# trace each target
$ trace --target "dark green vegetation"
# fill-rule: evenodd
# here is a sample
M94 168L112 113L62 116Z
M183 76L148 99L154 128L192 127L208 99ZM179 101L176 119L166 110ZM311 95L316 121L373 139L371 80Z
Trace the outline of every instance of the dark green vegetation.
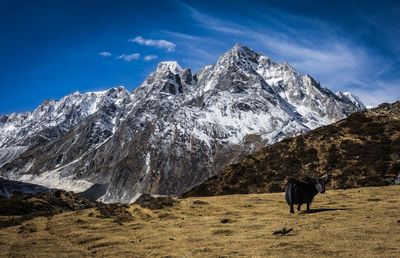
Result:
M400 101L392 104L383 104L373 110L366 110L352 114L348 118L331 125L325 126L296 137L289 138L261 150L240 160L238 163L230 165L216 175L184 194L185 197L196 196L207 196L233 194L275 192L284 191L285 179L289 176L313 175L320 176L326 173L330 179L326 187L333 189L341 189L368 186L381 186L393 184L394 180L400 173Z

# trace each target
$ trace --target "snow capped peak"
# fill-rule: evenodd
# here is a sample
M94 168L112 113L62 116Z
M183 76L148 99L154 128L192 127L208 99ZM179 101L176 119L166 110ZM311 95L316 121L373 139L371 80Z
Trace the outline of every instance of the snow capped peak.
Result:
M157 71L169 71L175 74L176 74L182 71L182 69L179 64L175 61L164 61L166 62L161 62L158 64Z
M254 54L255 52L247 47L248 46L242 46L237 43L236 43L231 50L228 51L232 52L248 54Z
M106 96L107 95L111 95L122 94L120 93L124 94L128 92L125 88L124 86L117 86L119 87L114 87L104 92Z
M232 47L231 51L230 49L229 51L236 52L242 52L253 51L251 50L245 46L242 46L237 43Z
M113 110L121 108L125 98L130 96L129 92L122 86L104 91L81 93L77 91L64 97L60 101L52 100L46 100L32 112L26 112L18 114L14 113L9 116L0 117L0 165L9 161L17 157L25 150L43 141L49 141L57 138L91 115L101 110L107 110L110 115L115 115Z
M228 67L234 65L242 68L245 69L256 66L257 62L257 58L262 54L257 53L250 49L245 46L241 46L237 44L234 47L222 55L219 59L217 63L217 67L218 66Z
M365 109L366 107L362 101L357 97L351 93L349 92L345 92L343 93L339 91L337 93L336 91L336 96L337 96L341 99L345 99L349 101L361 109Z

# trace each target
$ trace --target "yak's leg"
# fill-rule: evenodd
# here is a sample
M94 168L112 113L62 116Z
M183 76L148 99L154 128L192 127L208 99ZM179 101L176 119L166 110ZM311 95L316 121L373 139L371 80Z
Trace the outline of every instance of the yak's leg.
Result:
M301 205L302 204L298 204L297 210L300 211Z
M294 211L293 204L290 204L290 213L294 213Z
M307 203L307 211L310 211L310 203Z

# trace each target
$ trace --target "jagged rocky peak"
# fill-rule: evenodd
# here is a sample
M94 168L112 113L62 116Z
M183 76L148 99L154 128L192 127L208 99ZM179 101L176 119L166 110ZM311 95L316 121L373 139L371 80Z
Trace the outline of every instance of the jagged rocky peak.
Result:
M303 76L303 80L306 85L312 85L320 87L320 82L316 80L308 74L307 74Z
M145 79L144 83L140 86L138 91L149 93L154 95L159 93L164 94L175 95L180 94L187 91L192 85L194 80L190 69L182 69L179 64L175 61L168 61L164 62L160 62L157 67L157 70L151 74Z
M175 61L166 61L164 62L160 62L157 67L157 72L160 72L169 71L175 74L177 74L182 71L182 69L179 64Z
M129 91L127 90L122 86L117 86L119 87L114 87L104 92L104 95L100 98L103 98L99 101L100 105L107 106L114 104L118 106L122 106L120 105L122 104L124 99L129 97L130 95Z
M362 101L357 97L351 93L350 92L346 92L342 93L343 92L340 91L336 92L336 96L340 99L344 101L348 101L355 105L359 108L361 109L365 109L366 107Z
M250 49L245 46L241 46L237 43L234 47L222 55L219 59L217 63L217 67L218 66L228 67L233 65L238 66L244 69L250 69L255 68L254 65L258 63L257 59L262 55L259 53L257 53Z
M248 93L245 91L251 88L256 90L269 88L269 87L257 72L258 66L258 58L262 55L246 47L236 44L235 46L220 57L216 65L211 65L205 67L194 76L197 81L197 87L205 92L214 90L221 91L226 91L232 93Z
M216 65L225 66L225 67L234 65L247 70L251 69L256 71L261 74L261 70L269 69L278 65L278 64L273 61L268 57L251 49L246 46L242 46L236 43L235 46L220 57Z

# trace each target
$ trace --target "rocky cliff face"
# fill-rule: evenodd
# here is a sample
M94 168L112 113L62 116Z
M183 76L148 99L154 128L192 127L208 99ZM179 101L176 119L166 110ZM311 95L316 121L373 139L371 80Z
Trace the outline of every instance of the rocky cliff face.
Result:
M130 94L119 88L117 97L102 105L94 112L79 121L66 132L41 145L35 145L1 168L0 173L10 178L76 191L84 190L96 184L108 184L107 192L99 199L105 202L132 202L138 193L180 195L194 185L208 179L227 165L252 152L290 136L297 135L323 125L337 121L364 107L362 103L341 93L334 94L308 75L303 76L286 63L276 64L268 58L245 47L237 45L220 57L217 64L205 67L193 76L190 69L183 69L175 62L163 62L142 84ZM1 141L7 141L6 136Z

